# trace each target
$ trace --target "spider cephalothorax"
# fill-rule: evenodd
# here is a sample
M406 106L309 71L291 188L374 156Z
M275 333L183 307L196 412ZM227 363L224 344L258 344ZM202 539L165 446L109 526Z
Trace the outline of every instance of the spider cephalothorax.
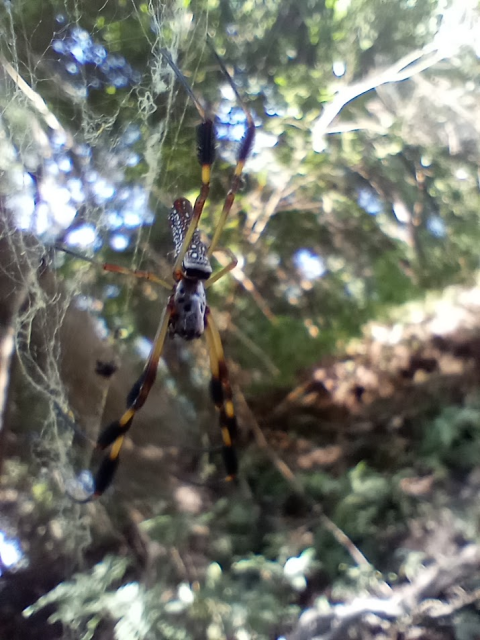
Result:
M199 230L195 229L190 243L187 249L184 253L182 264L183 276L192 279L207 280L212 273L212 269L208 255L208 250L206 244L201 240ZM182 250L183 243L188 229L192 223L193 211L191 203L186 198L178 198L174 203L172 208L169 213L169 221L173 236L175 259L177 259Z

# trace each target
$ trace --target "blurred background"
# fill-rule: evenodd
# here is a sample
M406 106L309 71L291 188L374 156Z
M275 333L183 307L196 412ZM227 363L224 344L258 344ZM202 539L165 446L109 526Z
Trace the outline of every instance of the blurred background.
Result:
M0 636L6 639L288 640L367 638L479 640L480 585L479 507L480 467L479 97L480 11L474 0L136 1L5 0L0 5ZM220 244L238 256L238 267L208 290L209 304L222 334L238 417L239 481L225 482L218 418L209 395L210 363L205 341L167 340L153 391L130 431L112 488L98 501L79 505L69 496L81 493L86 470L99 467L94 445L101 428L122 414L130 387L140 375L169 293L153 283L101 270L106 262L170 277L174 258L168 212L177 197L196 198L201 184L196 149L197 110L160 51L166 49L216 124L218 142L210 195L200 226L205 241L213 235L245 131L246 116L206 41L210 39L256 123L256 140ZM227 263L221 252L212 260L215 271ZM78 255L57 250L59 243Z

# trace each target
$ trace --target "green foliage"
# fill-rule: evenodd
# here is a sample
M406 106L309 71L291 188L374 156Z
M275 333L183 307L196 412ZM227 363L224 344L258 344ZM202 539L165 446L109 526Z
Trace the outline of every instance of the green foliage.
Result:
M201 180L195 151L198 111L162 61L159 49L168 47L198 98L223 119L244 119L237 105L225 99L225 80L205 42L209 33L258 124L258 150L246 163L246 177L221 242L239 256L239 268L209 292L209 305L219 310L234 381L247 393L255 387L274 453L295 467L300 454L301 411L271 428L268 413L276 413L268 394L285 385L285 394L372 318L377 320L392 307L457 282L468 282L477 266L480 229L478 99L478 61L473 47L445 53L442 63L401 82L379 76L399 59L434 43L446 4L432 0L335 0L240 2L189 0L185 2L70 2L30 0L0 6L2 54L35 94L26 93L7 73L1 87L2 127L2 174L11 172L11 183L43 181L56 141L44 113L55 116L68 133L64 151L76 160L71 175L81 180L87 195L73 223L87 221L98 232L99 261L114 261L131 268L154 268L163 277L172 269L172 243L166 215L175 196L197 197ZM347 434L336 441L346 459L327 472L323 467L295 474L307 496L303 505L287 480L252 441L248 411L239 411L244 449L239 487L198 486L198 513L181 513L173 495L182 477L199 484L198 467L173 456L171 485L162 488L162 503L154 481L141 484L142 498L130 503L123 488L113 495L121 513L140 530L149 572L113 555L62 583L25 611L30 616L49 606L51 622L58 621L79 640L95 639L110 624L117 640L251 638L261 640L287 633L321 576L338 597L371 590L378 576L372 567L355 567L347 550L307 505L317 505L376 565L394 564L390 545L419 513L418 500L402 491L402 479L433 469L436 481L468 474L480 460L480 410L477 402L443 408L441 396L419 410L409 452L403 450L385 425L378 444L359 447L349 470L349 432L347 400L339 419L315 406L306 421L307 448L327 439L321 427L338 421ZM121 327L133 349L139 338L152 339L168 295L147 284L106 275L89 264L67 258L59 269L67 291L87 296L112 335ZM116 232L82 172L81 143L89 143L94 172L106 181L128 161L121 154L123 129L138 124L139 137L130 150L139 156L137 165L125 169L119 191L135 186L148 192L156 223L146 229L127 229L131 244L121 256L107 248ZM141 77L133 86L90 88L89 75L98 69L93 64L76 74L61 73L51 42L63 28L55 19L64 14L67 26L85 28L99 46L126 59ZM155 417L169 413L175 438L183 419L193 431L205 410L197 372L209 371L206 349L168 344L164 356L184 395L201 401L178 402L170 413L161 402L144 407ZM222 138L201 231L211 235L230 184L236 147L228 137L233 129L221 121ZM59 502L48 473L35 464L27 491L33 522L47 512L53 529ZM18 404L17 450L27 457L30 437L49 418L31 413L32 399L15 391L11 405ZM323 152L314 151L311 139L319 119L342 97L345 101L325 129ZM56 466L66 466L65 445L54 429L41 440ZM320 261L322 274L311 278L296 262L302 248ZM24 462L4 468L14 488L28 484ZM477 621L460 614L457 626L459 638L471 638ZM125 475L126 487L145 472L133 464ZM34 380L36 390L48 396L50 380ZM118 281L119 295L107 297L107 285ZM89 90L84 97L74 90L79 78ZM1 192L7 205L12 192L1 182ZM115 545L125 527L115 521ZM88 422L96 426L104 418L88 414ZM137 353L128 374L141 367ZM145 460L155 447L146 439ZM171 463L166 448L158 459ZM416 559L404 562L407 575ZM40 282L37 263L31 279ZM90 409L88 393L80 402ZM54 352L52 337L45 348ZM71 529L80 522L72 515ZM60 320L52 332L61 333Z
M117 621L118 627L117 639L122 640L126 638L122 631L130 625L131 638L140 638L145 637L129 624L130 608L133 599L131 591L137 589L131 585L126 585L117 591L111 587L122 579L127 569L128 560L107 556L103 561L95 566L90 572L76 574L71 581L59 584L54 590L39 599L36 603L25 610L24 615L28 617L36 613L45 607L55 604L56 608L54 613L49 616L50 623L61 622L72 631L76 633L79 640L90 640L94 637L96 629L106 616ZM126 601L124 597L130 588ZM124 607L128 601L129 607Z
M224 572L218 564L211 564L207 570L205 584L193 590L186 584L180 584L174 595L162 581L148 590L134 581L115 587L127 571L127 560L107 557L89 572L75 575L72 580L62 583L25 610L24 616L31 616L46 607L55 605L55 612L48 618L51 623L60 622L80 640L92 640L101 623L112 623L116 640L144 640L155 637L161 637L167 640L219 639L229 635L247 633L259 640L268 640L273 628L284 628L290 625L298 614L298 608L289 603L289 589L279 564L254 556L235 563L230 573Z
M346 531L353 539L362 538L367 538L375 532L379 524L379 518L382 517L391 497L392 487L389 479L371 469L364 463L360 463L349 473L350 491L338 504L335 510L335 520L339 527Z
M452 406L444 408L438 417L431 423L426 425L424 429L424 436L421 448L421 453L425 458L426 462L434 469L441 470L444 466L454 471L467 472L477 466L480 458L480 409L478 402L465 407L457 406Z
M291 318L286 317L278 319L274 326L269 329L267 342L264 338L261 343L274 362L280 369L285 377L278 379L278 383L289 381L301 367L309 366L319 359L324 351L325 345L331 337L325 334L318 338L313 338L309 335L306 327L298 324Z

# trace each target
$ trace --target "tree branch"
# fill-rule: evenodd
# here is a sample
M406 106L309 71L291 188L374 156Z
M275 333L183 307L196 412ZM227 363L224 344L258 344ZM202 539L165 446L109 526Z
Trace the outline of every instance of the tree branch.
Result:
M346 105L362 95L385 84L403 81L430 68L442 60L453 56L464 44L468 44L468 38L459 37L465 32L465 37L468 31L473 31L473 26L469 28L466 16L464 21L452 26L454 31L448 39L440 28L433 42L420 49L406 55L389 67L354 84L340 89L331 103L326 106L322 114L316 122L312 130L312 142L315 152L322 152L325 148L324 138L330 125ZM446 32L446 20L444 19L443 29Z

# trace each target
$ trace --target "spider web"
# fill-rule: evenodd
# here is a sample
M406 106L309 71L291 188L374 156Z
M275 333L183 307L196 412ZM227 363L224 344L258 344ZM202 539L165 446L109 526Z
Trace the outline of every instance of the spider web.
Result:
M66 481L75 475L71 454L78 412L82 413L82 426L92 439L99 426L109 381L83 382L83 398L72 399L70 387L81 374L83 349L105 362L113 355L96 286L97 275L90 264L75 263L63 284L54 268L65 258L48 248L58 241L77 248L79 253L133 247L130 267L137 268L154 219L155 202L169 201L169 185L165 180L164 142L171 135L175 150L183 117L170 120L178 84L159 51L166 48L174 60L185 43L206 40L206 18L195 23L182 2L130 5L106 17L101 9L97 17L82 15L82 4L52 3L39 3L37 27L32 34L24 32L32 17L21 13L26 6L4 3L0 9L1 39L0 118L1 176L0 285L6 311L1 333L3 358L0 385L5 430L17 432L12 447L15 453L31 451L36 462L30 484L50 506L54 501L57 519L72 547L80 550L89 540L88 526L65 514L76 508L62 492ZM149 69L137 69L133 60L135 47L148 51ZM130 36L132 43L118 54L118 42ZM127 310L128 299L116 302L120 312ZM86 332L95 336L87 347ZM81 461L89 467L88 451ZM123 52L132 52L131 62Z

